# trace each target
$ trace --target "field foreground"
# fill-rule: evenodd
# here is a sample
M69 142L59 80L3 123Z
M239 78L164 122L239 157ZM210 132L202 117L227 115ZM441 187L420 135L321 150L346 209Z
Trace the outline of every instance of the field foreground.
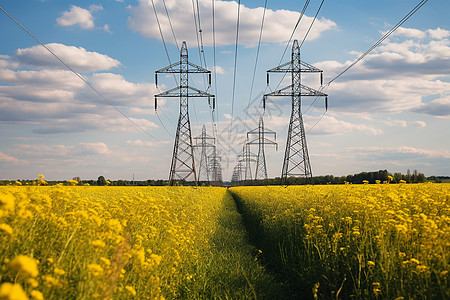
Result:
M450 298L448 279L450 244L450 184L385 185L368 185L264 187L238 187L229 189L208 187L38 187L0 187L0 299L221 299L354 298L429 299Z

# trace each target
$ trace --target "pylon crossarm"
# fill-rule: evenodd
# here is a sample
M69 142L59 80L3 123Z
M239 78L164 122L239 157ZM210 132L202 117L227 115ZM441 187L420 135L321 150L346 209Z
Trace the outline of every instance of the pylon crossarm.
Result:
M188 71L190 73L210 73L212 72L208 70L192 63L191 62L187 62L187 64L193 69L188 68L187 72Z
M307 86L300 84L301 89L299 94L292 91L293 88L293 84L290 85L283 88L264 95L265 98L272 96L311 96L324 97L328 96L328 95L317 90L311 88Z
M157 73L179 73L179 69L174 69L174 67L179 66L181 64L180 61L178 61L166 67L160 69L154 72Z
M278 66L268 70L267 72L286 72L292 70L291 64L293 63L290 61L288 62L287 62Z
M168 66L155 71L155 73L206 73L211 73L211 71L196 65L190 62L187 62L188 68L186 69L181 68L181 62L179 61ZM186 62L183 63L186 64Z
M301 72L323 72L323 71L303 61L300 61L300 64L306 68L304 68L301 69Z
M159 94L155 95L155 98L172 97L180 97L180 92L182 88L183 87L180 86L173 88ZM190 94L189 92L184 96L193 97L210 97L214 98L215 96L212 94L207 93L195 88L188 86L187 89L192 91ZM184 86L183 89L185 88Z
M300 65L301 65L299 70L292 67L292 61L285 63L274 68L268 70L267 72L276 73L293 72L297 71L309 73L319 72L323 71L315 67L314 66L302 61L300 61Z

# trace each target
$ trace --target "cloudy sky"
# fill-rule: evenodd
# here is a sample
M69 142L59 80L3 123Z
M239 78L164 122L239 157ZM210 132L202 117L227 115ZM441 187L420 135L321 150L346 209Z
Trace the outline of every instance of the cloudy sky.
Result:
M113 107L33 39L4 13L0 11L0 179L31 179L42 173L49 179L95 179L101 174L110 179L161 179L168 178L180 102L175 98L162 99L155 114L153 95L176 85L174 77L160 76L157 88L153 72L179 59L179 47L182 41L187 41L190 61L213 71L213 85L207 92L217 94L217 109L213 114L206 99L196 98L189 101L193 137L200 134L202 125L206 125L208 133L217 137L217 148L222 157L224 179L229 180L247 131L257 127L262 95L289 83L290 78L272 74L270 84L266 87L266 71L290 59L291 44L282 56L304 4L298 1L268 1L258 62L253 76L265 0L241 1L237 67L234 71L237 10L237 1L203 0L164 0L154 0L169 58L162 43L151 0L109 0L103 1L25 0L21 1L0 1L0 5L107 99ZM329 97L328 112L321 118L325 110L323 99L303 99L304 121L313 175L344 175L381 169L405 173L407 169L416 169L426 175L450 175L450 25L448 0L435 0L427 3L388 39L342 76L324 88ZM326 1L301 49L302 60L324 70L324 83L328 82L368 49L386 32L406 15L420 1L402 0L358 1ZM290 98L269 98L264 118L267 127L277 132L278 151L267 146L266 153L269 177L280 176L290 111ZM315 0L310 3L294 35L294 39L303 40L321 1ZM200 75L191 75L190 84L199 89L207 89L207 80ZM320 87L319 76L306 74L301 81L316 89ZM204 45L204 58L198 48L195 19ZM213 4L215 31L215 63L213 43Z

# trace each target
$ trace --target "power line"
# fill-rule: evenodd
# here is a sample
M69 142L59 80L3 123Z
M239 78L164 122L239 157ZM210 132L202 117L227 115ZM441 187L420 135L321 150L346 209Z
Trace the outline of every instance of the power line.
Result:
M150 137L157 141L161 141L155 137L148 132L120 110L96 89L85 79L77 72L59 57L44 44L35 36L28 30L22 25L13 17L0 6L0 9L12 20L18 25L50 53L60 62L86 84L97 94L117 111L124 117Z
M307 0L303 8L297 21L296 25L295 25L291 35L287 43L284 51L279 63L279 65L281 64L285 54L289 46L293 36L304 14L309 4L310 0Z
M172 33L174 40L176 47L177 45L178 53L180 50L177 40L172 24L171 20L166 4L165 0L163 0L163 2L165 10L168 20Z
M341 76L360 61L366 56L380 44L387 38L413 15L429 0L422 0L409 12L394 26L387 32L371 47L364 53L359 57L352 63L336 76L325 85L322 85L319 90L319 92L323 90L325 86L329 86L333 82ZM311 130L320 122L327 111L325 111L319 119L313 126L313 127L308 130L308 132ZM317 97L310 106L310 107L314 104L317 99Z
M407 20L419 9L429 0L423 0L419 3L392 28L370 48L368 50L352 63L345 69L331 80L328 82L328 86L330 84L338 78L355 65L361 60L369 53L381 43L388 37L399 27Z
M217 68L216 61L216 46L215 25L215 0L212 0L212 27L213 47L213 61L214 67L213 65L214 79L214 86L216 98L215 99L216 121L219 122L219 115L218 96L217 81L217 77L216 66ZM218 126L216 126L216 127L212 129L215 136L216 132Z
M313 20L310 25L302 41L299 46L301 48L309 33L314 23L317 18L318 14L319 13L322 6L324 2L324 0L322 0L322 1L313 19Z
M248 102L247 108L248 106L249 108L252 95L257 67L259 57L261 41L262 37L263 29L265 18L266 11L267 5L267 0L265 0L264 8L263 13L260 29L258 44L256 54L255 62L254 67L251 84Z

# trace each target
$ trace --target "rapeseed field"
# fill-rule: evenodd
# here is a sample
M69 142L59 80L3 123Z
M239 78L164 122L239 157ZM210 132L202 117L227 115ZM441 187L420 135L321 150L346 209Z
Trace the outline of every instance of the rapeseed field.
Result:
M450 299L449 279L450 245L450 184L428 184L395 184L320 186L258 187L236 187L230 189L246 222L253 243L265 253L265 262L288 282L293 298L344 299L350 298L365 299Z
M448 276L450 245L450 184L363 184L365 185L240 187L227 189L210 187L170 187L14 186L0 187L0 299L315 299L450 299Z

